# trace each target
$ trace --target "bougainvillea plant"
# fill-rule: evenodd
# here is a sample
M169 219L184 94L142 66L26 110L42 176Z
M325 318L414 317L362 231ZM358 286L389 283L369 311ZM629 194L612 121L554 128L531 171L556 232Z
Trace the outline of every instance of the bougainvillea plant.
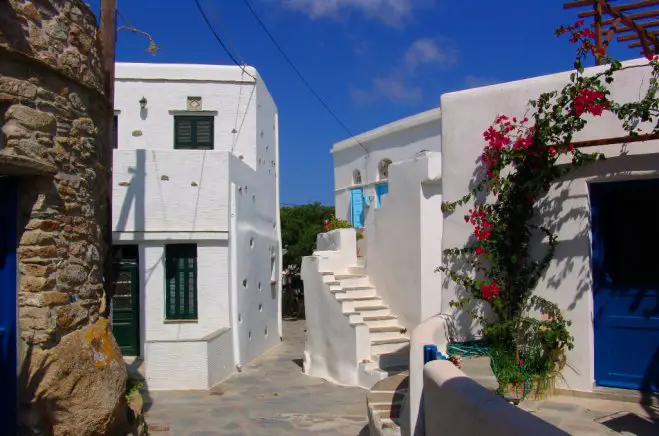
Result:
M470 206L463 219L474 227L472 237L464 247L445 250L446 264L438 269L459 285L459 296L452 306L470 310L483 326L483 335L494 345L514 346L514 363L527 367L530 359L520 353L522 343L529 340L538 341L545 349L535 366L547 366L547 356L555 356L558 350L572 347L572 338L568 330L569 322L563 318L556 305L533 293L553 258L557 241L554 233L536 220L536 207L552 186L570 171L604 157L598 153L586 153L573 145L574 134L584 129L589 119L612 112L630 135L639 135L639 126L651 125L652 133L658 133L657 117L659 110L658 90L659 62L655 56L648 63L624 65L608 56L605 51L596 52L594 42L595 34L579 20L574 25L557 29L557 36L567 34L577 48L574 70L563 90L542 93L536 100L529 101L529 116L499 115L483 134L486 144L481 156L482 177L476 187L459 200L442 204L445 213L453 213L459 207ZM619 103L612 99L610 87L619 72L634 68L649 68L651 73L645 96L638 101ZM589 76L584 72L584 64L591 55L598 55L606 65ZM537 237L545 237L548 249L540 259L533 255L532 248ZM491 309L492 317L483 318L482 311L471 310L475 301L485 302ZM543 319L537 320L529 315L535 309L544 314Z

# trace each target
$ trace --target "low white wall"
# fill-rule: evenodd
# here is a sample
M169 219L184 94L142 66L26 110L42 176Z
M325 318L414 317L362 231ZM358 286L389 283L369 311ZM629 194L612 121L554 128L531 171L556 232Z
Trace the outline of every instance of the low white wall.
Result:
M409 362L409 389L404 408L405 412L402 416L401 429L403 436L421 436L425 434L422 403L423 385L424 355L423 350L425 345L437 345L438 349L442 354L447 355L446 346L452 336L451 332L454 330L451 317L444 314L435 316L423 322L414 329L411 336Z
M351 325L348 316L343 314L341 303L330 292L321 275L321 258L317 256L305 256L302 263L302 278L304 282L305 296L305 311L307 323L307 334L304 355L304 372L308 375L324 379L340 385L353 386L359 386L359 363L370 356L370 344L368 338L368 327L364 324Z
M504 436L562 436L570 434L509 403L472 380L450 362L437 360L426 364L423 374L424 379L423 398L425 426L429 434L465 436L477 435Z
M208 389L209 385L208 375L207 344L203 341L159 341L155 342L146 342L145 347L145 368L146 388L150 390L199 390Z
M366 263L369 277L381 296L404 326L410 331L427 318L441 311L441 276L434 271L440 261L442 253L441 170L441 158L439 153L422 153L412 159L392 164L389 169L389 193L383 197L381 208L372 211L374 218L371 224L365 229Z
M555 258L535 290L539 295L556 303L572 323L569 331L575 336L575 348L567 353L567 365L563 371L562 388L589 391L593 389L594 377L594 347L592 279L590 257L590 240L588 182L608 180L625 180L658 175L659 140L625 146L621 144L588 148L588 152L602 152L610 158L606 161L597 162L572 173L562 182L553 186L545 198L539 201L539 210L547 211L539 219L557 234L558 242ZM475 166L485 145L482 134L499 114L521 117L528 114L527 101L538 97L543 92L561 89L569 79L570 71L526 80L442 95L443 153L443 195L445 201L454 201L465 195L473 182ZM619 102L635 101L644 94L649 82L651 69L645 67L619 72L612 88L612 98ZM462 219L469 205L445 217L443 232L443 248L460 247L467 241L474 228ZM589 117L587 127L575 136L575 141L624 136L624 132L615 116L606 112L601 118ZM456 326L464 336L476 332L479 327L463 311L456 311ZM456 284L446 280L443 285L443 310L450 311L448 303L456 298ZM644 59L629 62L625 64L646 64ZM593 74L600 69L587 69L586 74ZM544 253L545 247L538 243L537 249Z
M323 259L321 266L323 271L330 271L336 274L340 274L347 273L349 267L356 266L357 258L357 242L355 229L351 228L339 229L324 233L317 234L315 255L321 256Z

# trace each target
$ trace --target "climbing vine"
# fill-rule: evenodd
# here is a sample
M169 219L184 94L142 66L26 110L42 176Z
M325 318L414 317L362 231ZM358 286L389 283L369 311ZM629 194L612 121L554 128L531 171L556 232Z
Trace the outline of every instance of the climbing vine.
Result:
M623 65L603 52L595 53L594 33L579 20L575 25L557 28L556 35L568 35L571 42L577 44L574 71L564 89L544 93L529 102L531 118L499 115L483 134L486 143L480 159L482 180L459 201L443 203L444 213L454 213L458 207L471 205L463 219L474 227L473 235L464 247L444 250L446 264L438 268L459 285L460 293L451 306L469 310L482 324L484 336L493 348L503 352L513 364L538 373L546 373L555 369L557 358L564 348L573 348L573 339L568 330L569 324L555 304L533 293L553 259L557 243L556 235L549 227L537 223L537 204L548 192L553 184L575 169L605 157L599 153L586 153L573 145L573 137L587 125L588 120L608 112L614 114L630 136L641 133L640 127L651 125L652 134L658 132L659 99L657 99L659 64L658 58L650 58L648 63ZM620 71L650 66L651 77L644 97L635 102L619 103L613 100L610 88ZM600 55L606 65L601 71L587 76L584 65L590 55ZM483 302L490 307L493 316L487 318L474 309L474 302ZM537 238L545 238L546 250L539 258L532 249ZM539 320L529 316L534 310L543 314ZM524 345L534 344L534 351Z

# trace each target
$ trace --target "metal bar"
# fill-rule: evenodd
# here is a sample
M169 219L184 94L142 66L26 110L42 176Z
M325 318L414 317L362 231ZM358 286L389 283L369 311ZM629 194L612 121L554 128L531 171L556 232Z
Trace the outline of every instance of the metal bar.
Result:
M100 26L103 51L102 55L105 80L104 85L105 97L108 102L106 117L107 128L106 135L106 163L105 173L107 187L105 240L106 246L104 262L104 278L105 300L101 305L102 310L101 316L108 316L110 311L110 303L114 292L112 257L110 253L112 245L112 176L113 154L113 138L114 108L115 56L116 32L116 0L101 0L101 21Z

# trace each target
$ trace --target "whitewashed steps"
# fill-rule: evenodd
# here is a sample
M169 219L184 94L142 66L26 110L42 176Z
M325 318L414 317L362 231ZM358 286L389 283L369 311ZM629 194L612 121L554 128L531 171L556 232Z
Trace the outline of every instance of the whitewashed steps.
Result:
M342 305L344 314L352 325L364 324L368 327L371 352L371 358L360 363L360 386L369 387L379 380L401 372L407 370L409 357L409 338L405 335L406 329L400 325L398 318L392 313L389 307L377 294L376 288L372 286L366 272L364 265L350 267L346 273L341 274L323 273L323 281L328 287L330 292Z

